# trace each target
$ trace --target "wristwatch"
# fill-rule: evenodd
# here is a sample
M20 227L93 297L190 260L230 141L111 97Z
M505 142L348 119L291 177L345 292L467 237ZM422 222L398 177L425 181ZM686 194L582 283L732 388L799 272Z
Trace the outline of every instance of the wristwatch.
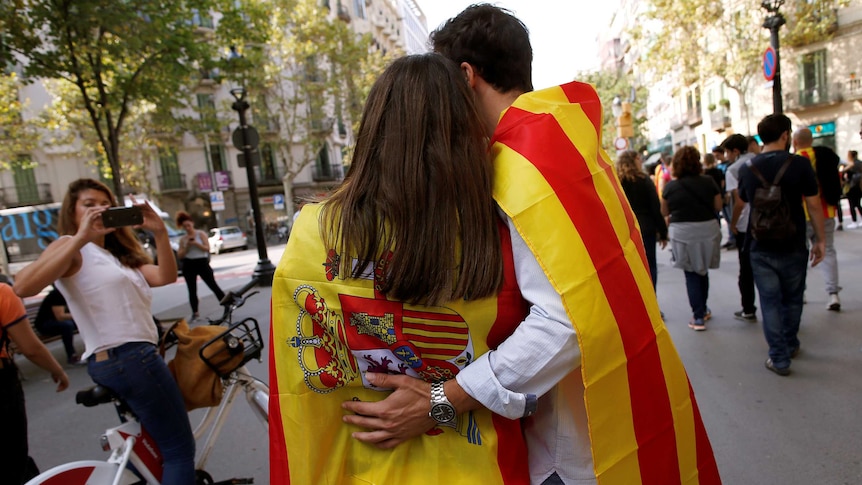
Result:
M428 415L440 425L455 427L456 417L456 413L454 407L447 398L445 394L442 382L438 382L431 385L431 409Z

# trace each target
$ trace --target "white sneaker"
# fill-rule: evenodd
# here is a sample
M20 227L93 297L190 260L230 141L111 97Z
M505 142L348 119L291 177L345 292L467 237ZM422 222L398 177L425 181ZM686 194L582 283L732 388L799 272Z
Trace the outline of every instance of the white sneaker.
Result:
M857 224L853 222L848 222L850 223L844 224L844 227L847 229L853 229L857 228Z
M827 305L827 310L832 311L836 311L836 312L840 311L841 306L839 298L837 293L831 293L830 296L829 301Z

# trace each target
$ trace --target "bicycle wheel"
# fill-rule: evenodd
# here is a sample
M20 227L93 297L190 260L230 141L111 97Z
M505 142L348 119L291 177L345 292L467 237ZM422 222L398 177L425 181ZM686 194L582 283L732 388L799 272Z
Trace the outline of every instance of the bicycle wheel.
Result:
M119 464L100 461L78 461L57 466L41 474L29 481L25 485L94 485L111 484L117 475L119 468ZM129 470L123 468L120 484L130 485L139 481Z

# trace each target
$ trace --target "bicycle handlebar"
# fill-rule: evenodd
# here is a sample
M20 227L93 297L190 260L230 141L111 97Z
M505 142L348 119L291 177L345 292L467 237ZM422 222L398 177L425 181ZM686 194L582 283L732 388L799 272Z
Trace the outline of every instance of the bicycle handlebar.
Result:
M257 277L253 277L249 282L238 290L229 290L221 300L219 304L224 307L223 313L220 319L210 321L211 324L218 325L230 321L231 314L234 309L241 307L248 298L258 293L257 291L251 293L245 296L245 293L259 284L261 280Z

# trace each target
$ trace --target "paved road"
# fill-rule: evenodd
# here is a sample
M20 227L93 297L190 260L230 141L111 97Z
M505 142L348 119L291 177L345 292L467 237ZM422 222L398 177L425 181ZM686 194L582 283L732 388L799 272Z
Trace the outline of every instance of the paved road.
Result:
M842 312L825 311L827 297L818 267L810 271L801 333L802 353L793 365L793 374L783 379L763 368L767 348L759 325L735 320L731 313L739 308L736 280L738 266L735 252L723 251L721 268L710 273L711 287L709 303L714 315L705 333L688 330L689 311L682 272L670 267L668 251L659 251L659 298L671 334L688 370L725 484L862 484L862 379L859 374L862 362L862 228L836 233L842 284ZM54 394L44 373L24 364L32 455L43 469L68 461L104 457L97 440L103 429L117 422L110 406L90 410L75 405L73 392ZM217 480L233 476L254 476L256 483L268 483L266 432L243 402L238 402L207 468ZM255 250L215 256L212 261L221 287L234 288L246 283L257 259ZM159 317L187 316L189 312L183 281L155 291L154 312ZM265 288L236 314L257 317L266 335L269 328L269 288ZM218 305L205 285L199 284L202 315L217 315ZM73 390L91 385L83 368L69 369ZM249 366L254 374L266 380L267 368L255 361ZM284 246L271 246L269 256L276 265ZM50 347L59 359L64 353L57 342Z

